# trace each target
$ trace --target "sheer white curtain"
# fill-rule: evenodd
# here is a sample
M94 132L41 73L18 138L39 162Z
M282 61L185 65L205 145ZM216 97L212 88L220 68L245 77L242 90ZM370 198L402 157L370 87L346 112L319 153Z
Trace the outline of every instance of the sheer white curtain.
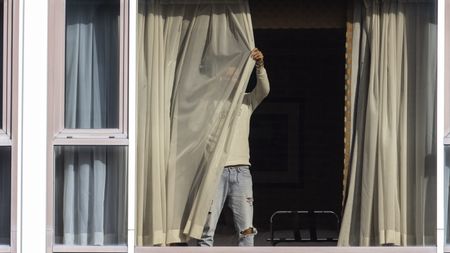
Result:
M185 241L190 237L200 237L216 187L218 178L228 151L228 136L233 129L235 116L253 67L253 62L249 56L254 44L248 4L246 0L208 0L194 1L172 0L149 0L140 2L138 18L138 66L139 70L138 91L138 136L137 159L138 180L137 235L138 245L166 244Z
M435 245L436 217L436 47L436 6L434 1L367 0L356 1L354 26L356 38L354 37L353 54L357 54L358 61L353 61L352 71L357 72L352 81L354 96L353 134L349 186L339 240L339 245Z
M75 146L55 147L56 192L55 201L57 213L56 222L56 231L57 243L87 245L120 244L126 243L126 152L124 147ZM105 1L69 0L66 4L66 71L65 94L65 128L95 129L102 128L118 128L119 58L119 16L120 6L119 1Z
M55 150L56 181L55 186L56 198L55 203L58 211L56 215L56 233L57 243L84 245L97 245L126 244L127 222L126 207L127 193L126 189L127 163L126 148L114 146L109 147L101 146L57 146Z
M119 1L77 1L71 0L66 3L66 63L65 104L65 128L118 128L119 58L119 15L120 8Z
M11 220L10 216L11 202L11 152L9 147L0 147L0 245L10 245L10 226Z

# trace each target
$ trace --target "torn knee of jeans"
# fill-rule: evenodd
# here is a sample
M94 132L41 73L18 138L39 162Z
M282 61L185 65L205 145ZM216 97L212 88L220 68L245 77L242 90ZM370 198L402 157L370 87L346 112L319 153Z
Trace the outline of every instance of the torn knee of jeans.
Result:
M250 227L240 232L240 236L242 237L246 237L253 236L257 234L257 232L256 228L252 227Z
M253 203L253 198L251 197L247 197L246 200L248 204L252 205Z

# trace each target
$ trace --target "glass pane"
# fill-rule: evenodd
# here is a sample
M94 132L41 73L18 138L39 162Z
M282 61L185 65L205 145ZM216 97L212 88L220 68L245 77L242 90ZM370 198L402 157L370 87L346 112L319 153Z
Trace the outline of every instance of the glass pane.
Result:
M125 245L127 240L127 147L123 146L56 146L55 152L55 244L76 245Z
M65 128L91 129L106 128L117 128L119 124L119 30L120 0L67 0L66 7L66 30L65 77Z
M0 245L10 245L10 226L11 220L10 216L11 204L11 151L10 147L0 147Z

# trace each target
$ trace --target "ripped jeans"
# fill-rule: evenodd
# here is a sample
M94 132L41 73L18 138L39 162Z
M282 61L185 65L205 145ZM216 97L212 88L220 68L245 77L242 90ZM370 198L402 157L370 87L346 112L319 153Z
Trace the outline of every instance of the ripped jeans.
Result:
M213 246L214 235L219 217L227 197L228 199L228 205L232 211L235 228L238 232L239 240L239 246L254 246L254 237L257 232L253 225L253 202L252 179L248 165L240 166L235 166L225 167L222 174L215 197L212 204L203 232L201 240L198 240L198 246Z

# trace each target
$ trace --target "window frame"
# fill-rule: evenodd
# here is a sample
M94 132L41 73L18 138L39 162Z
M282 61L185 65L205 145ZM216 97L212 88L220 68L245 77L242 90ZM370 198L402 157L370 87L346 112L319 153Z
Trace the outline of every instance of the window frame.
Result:
M447 71L445 71L444 78L445 85L444 86L444 91L445 95L444 104L444 145L450 145L450 115L450 100L450 73ZM446 18L445 23L445 48L448 49L444 51L445 55L445 69L450 68L450 63L448 59L450 59L450 18ZM446 1L445 4L445 14L450 16L450 2Z
M105 140L103 144L107 145L110 141L106 141L110 139L125 140L119 143L126 144L128 129L128 112L127 108L128 102L128 69L128 59L128 0L119 0L120 6L119 41L119 81L118 85L119 91L118 95L119 101L118 108L118 128L86 129L70 129L64 127L65 93L65 43L66 9L65 0L49 0L49 48L53 48L49 54L49 64L54 72L50 72L49 89L49 104L54 108L49 116L53 130L52 135L58 144L73 143L67 139L85 139L79 143L84 145L87 140L94 141L97 145L99 140Z
M18 117L13 117L13 115L18 115L18 86L19 52L18 47L13 47L13 45L18 45L19 37L19 0L4 0L3 3L3 37L3 74L2 87L3 91L2 124L0 134L0 146L9 146L11 151L11 176L10 231L10 245L0 247L0 252L17 252L17 224L18 215L17 208L18 196L17 192L18 174Z
M297 246L283 247L250 247L245 249L245 252L252 253L335 253L373 253L377 252L396 253L440 253L443 251L442 247L443 235L440 230L441 223L439 223L439 209L438 211L438 221L436 230L437 234L436 239L436 245L426 246L420 246L390 247L382 246L360 247L347 247L331 246L323 247L309 246L301 247ZM178 253L211 252L216 253L241 252L244 250L239 247L214 247L205 249L197 247L168 247L136 246L136 242L134 250L128 252L139 253ZM347 98L345 102L345 115L347 118L343 119L346 126L352 126L351 118L348 118L352 111L350 98L351 92L351 83L345 80ZM130 107L130 148L136 145L136 138L134 128L135 122L133 122L136 112L134 107ZM351 133L350 129L345 129L346 150L344 150L347 160L344 161L347 167L349 163L350 148ZM351 44L348 44L346 52L346 65L346 76L350 79L351 73ZM347 38L346 42L352 42L353 25L347 21ZM136 151L134 148L129 150L129 157L130 165L134 165L136 157ZM437 206L443 206L443 198L439 199L439 193L443 192L443 188L438 185L437 189L438 193L438 197ZM449 1L441 0L436 0L436 8L441 9L445 3L450 6ZM345 0L349 6L348 15L352 15L351 6L355 0ZM134 88L130 88L130 99L136 96L136 92ZM136 184L132 178L128 181L132 183L128 189L136 188ZM130 13L131 23L136 21L136 14ZM134 79L136 74L130 70L130 84ZM447 100L450 106L450 71L449 74L449 90ZM132 58L136 56L136 49L132 49L129 54ZM448 140L448 144L450 144L450 118L449 116ZM129 173L135 173L136 167L129 167ZM442 145L438 137L437 145L438 151ZM438 13L438 19L442 20L442 13ZM438 87L444 85L438 79ZM438 123L442 116L438 112ZM439 168L439 162L437 167L438 173L443 168ZM450 49L450 39L446 48ZM438 41L442 40L441 35L438 35ZM444 48L438 47L438 53ZM136 211L134 205L130 210ZM439 25L437 29L441 29L443 25ZM450 253L450 247L445 251ZM450 8L446 12L450 15ZM131 9L132 12L138 10ZM438 124L438 128L443 127ZM439 30L438 34L443 31ZM133 34L135 32L132 27ZM134 228L132 233L134 236Z
M128 147L129 142L128 137L128 69L129 61L128 57L129 35L129 0L119 0L120 7L119 36L119 81L118 85L119 89L118 98L118 128L102 129L68 129L64 127L64 115L65 105L64 101L65 93L65 76L66 0L48 0L48 6L49 10L48 17L48 88L47 93L48 99L47 116L48 114L47 141L47 207L46 222L47 226L46 237L46 252L127 252L129 246L120 245L94 246L68 245L56 244L55 239L55 215L56 213L54 199L55 160L54 146L124 146Z
M48 171L47 176L47 252L134 252L138 253L155 252L192 252L203 251L197 247L172 247L168 248L160 247L138 247L134 244L134 222L133 224L135 207L134 203L135 189L135 146L136 142L134 129L135 123L135 103L129 104L129 115L130 119L129 126L129 153L128 182L129 196L128 203L129 207L128 218L129 235L128 240L129 242L127 247L101 247L102 251L96 246L77 246L75 247L60 245L53 246L52 226L53 218L50 213L53 212L53 197L52 192L53 174L53 146L56 145L90 145L97 144L96 141L104 141L105 135L98 134L97 137L87 138L83 139L78 136L72 139L58 135L59 132L54 131L51 124L49 124L48 138L49 140L47 156ZM343 252L441 252L443 237L442 228L440 228L441 223L438 222L437 237L438 245L425 247L352 247L348 248L332 247L256 247L251 249L247 249L248 252L320 252L328 252L332 253ZM135 87L136 75L135 65L136 51L134 43L136 42L136 27L137 0L131 0L130 23L130 45L130 75L129 80L130 88L129 101L133 101L136 96ZM53 51L60 50L54 40L54 34L52 29L61 25L54 21L60 20L54 18L62 15L58 10L63 4L64 0L49 0L49 48L53 48ZM48 91L49 105L51 105L50 100L56 95L51 89L54 76L58 74L58 68L61 68L53 58L53 53L49 49L49 66L53 67L53 71L49 71L49 87ZM234 247L217 247L215 248L205 249L205 252L240 252L241 249ZM53 122L53 112L58 109L48 106L49 123ZM121 141L116 139L109 139L104 145L120 145ZM444 0L437 0L439 8L443 7ZM438 151L442 145L439 138L437 144ZM443 201L438 198L438 207L443 205ZM443 188L438 186L438 197ZM439 80L437 85L443 87L443 84ZM442 115L438 114L437 117L442 119ZM438 166L438 171L444 169ZM445 98L450 98L450 93ZM448 144L450 144L450 138L448 138ZM441 51L441 46L437 49ZM65 22L61 23L64 27ZM450 48L449 42L447 48ZM64 73L64 67L61 72ZM128 70L125 68L124 73ZM128 143L127 140L123 143Z
M12 5L12 1L8 0L3 0L3 47L2 46L3 53L3 57L2 61L3 65L2 71L3 75L2 80L2 113L1 115L2 119L2 123L0 127L0 146L12 146L12 141L11 130L12 124L11 120L12 100L11 96L12 94L12 54L13 56L12 47L13 42L12 40L13 34Z
M438 226L441 225L442 233L439 233L439 228L438 231L438 235L442 234L442 242L443 252L450 252L450 244L446 244L446 237L450 235L450 234L446 235L449 228L445 222L445 213L448 213L445 197L445 191L449 191L444 187L449 185L444 182L445 180L445 146L450 146L450 74L448 70L450 66L450 2L441 0L441 1L445 2L439 5L438 14L443 14L445 16L445 22L441 22L441 26L438 29L438 44L441 43L441 47L438 46L438 52L445 52L443 53L438 53L438 73L438 101L437 106L438 128L437 145L438 157L437 161L438 177L443 179L438 181L438 192L437 196L438 200L442 199L441 205L438 202ZM439 118L442 112L443 116L440 119L444 126L439 125ZM439 67L441 67L443 71L439 71ZM437 22L442 21L442 17ZM439 224L440 220L443 224ZM443 131L441 136L440 131ZM440 205L442 210L439 209Z
M10 209L10 245L0 245L0 252L17 252L18 222L19 217L17 208L18 200L18 146L19 125L18 114L19 71L19 48L13 45L19 45L19 23L20 5L19 0L3 0L3 44L2 48L3 52L3 67L1 70L3 74L2 82L3 100L1 116L2 118L2 123L0 126L0 147L10 147L11 192Z

